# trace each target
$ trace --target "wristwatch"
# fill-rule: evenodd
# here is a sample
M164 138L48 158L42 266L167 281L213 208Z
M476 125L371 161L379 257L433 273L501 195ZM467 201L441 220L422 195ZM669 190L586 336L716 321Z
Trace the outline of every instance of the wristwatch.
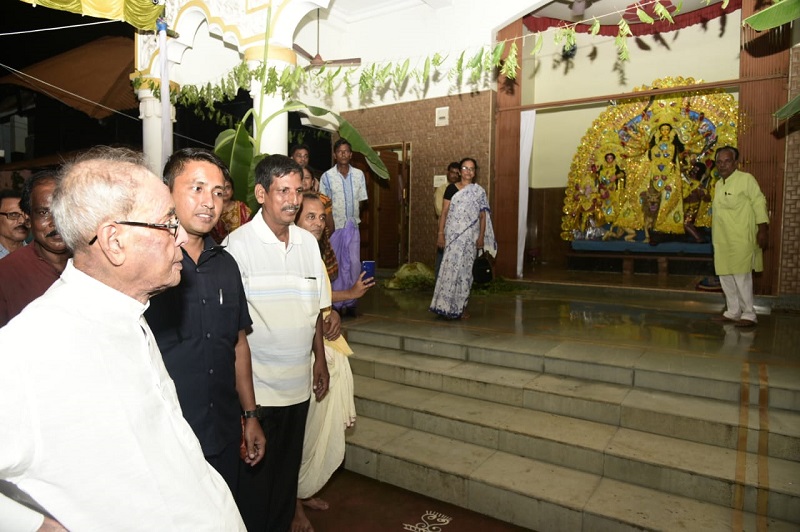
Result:
M246 419L252 418L256 418L257 416L258 408L261 408L257 405L255 410L245 410L242 416Z

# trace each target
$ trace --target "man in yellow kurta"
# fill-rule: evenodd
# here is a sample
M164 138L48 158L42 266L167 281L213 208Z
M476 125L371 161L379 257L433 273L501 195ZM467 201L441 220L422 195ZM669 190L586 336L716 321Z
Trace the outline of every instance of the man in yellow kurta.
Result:
M737 148L726 146L716 150L716 164L719 174L712 205L712 240L714 248L714 263L726 300L726 309L722 316L722 321L733 322L737 327L754 327L757 321L753 301L752 271L763 271L762 249L766 248L768 241L768 216L766 200L754 176L736 169L739 155Z

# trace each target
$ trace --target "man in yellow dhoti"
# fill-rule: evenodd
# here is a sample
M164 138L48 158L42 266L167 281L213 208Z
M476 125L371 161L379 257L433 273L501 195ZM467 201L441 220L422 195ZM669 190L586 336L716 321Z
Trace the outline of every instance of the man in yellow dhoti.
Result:
M741 327L755 327L757 320L753 303L752 271L763 271L762 249L768 245L768 216L766 200L754 176L736 169L739 154L736 148L725 146L716 151L716 164L719 174L712 205L712 240L714 248L714 263L726 300L726 309L721 319Z

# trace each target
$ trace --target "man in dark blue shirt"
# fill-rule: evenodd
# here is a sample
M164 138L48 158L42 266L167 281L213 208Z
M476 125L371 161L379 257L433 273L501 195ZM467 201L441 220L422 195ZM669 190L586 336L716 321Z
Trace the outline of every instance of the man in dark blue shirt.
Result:
M227 168L214 153L201 149L187 148L175 152L165 164L164 181L169 187L176 205L176 215L189 236L182 248L183 254L181 280L179 285L151 299L146 317L155 335L167 369L175 384L183 414L197 436L206 459L223 477L236 497L242 429L241 418L244 414L244 434L247 451L243 459L252 466L263 459L266 441L256 415L250 350L245 331L252 325L237 262L208 235L217 222L222 210L222 196Z

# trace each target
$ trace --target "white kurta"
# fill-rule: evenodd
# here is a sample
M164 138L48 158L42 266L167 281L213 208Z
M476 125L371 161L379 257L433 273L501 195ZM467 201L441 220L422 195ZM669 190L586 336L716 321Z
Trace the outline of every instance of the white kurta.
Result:
M0 331L0 476L27 492L69 530L180 530L235 531L245 530L232 496L221 476L205 461L198 441L182 415L175 390L143 314L146 306L75 269L71 260L58 282ZM4 515L0 513L0 530L7 530Z

